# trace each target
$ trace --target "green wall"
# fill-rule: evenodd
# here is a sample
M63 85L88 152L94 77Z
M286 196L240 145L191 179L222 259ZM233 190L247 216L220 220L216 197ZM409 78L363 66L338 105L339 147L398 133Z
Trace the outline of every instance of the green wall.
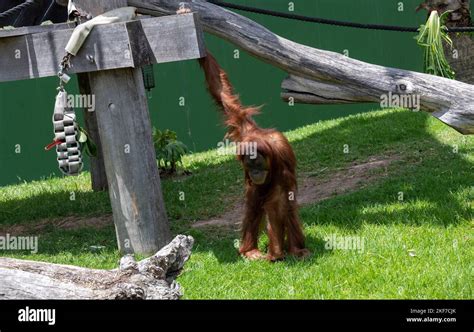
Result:
M58 174L54 151L47 153L42 149L53 137L51 119L57 82L56 78L42 79L0 84L0 186ZM219 117L203 85L203 77L196 60L155 66L157 86L152 92L149 99L151 116L154 125L159 128L168 128L177 132L180 138L194 151L200 151L215 147L224 134ZM284 131L317 121L375 109L377 105L372 104L340 106L297 105L290 107L280 99L280 83L286 77L285 73L242 52L239 59L234 59L234 46L211 35L206 35L207 46L226 70L245 104L266 105L257 120L262 126L271 127ZM370 31L320 25L246 13L242 13L267 27L283 37L318 48L338 52L349 51L350 57L381 65L419 71L422 67L421 53L410 33ZM414 9L421 0L401 1L383 0L294 0L295 13L306 15L350 21L415 26L421 24L426 17L425 13L415 13ZM276 0L234 1L236 3L283 11L288 10L288 1ZM185 97L186 106L181 108L177 102L181 96ZM67 88L72 92L77 90L75 79ZM404 11L398 12L399 2L404 4ZM15 153L17 143L21 146L21 153Z

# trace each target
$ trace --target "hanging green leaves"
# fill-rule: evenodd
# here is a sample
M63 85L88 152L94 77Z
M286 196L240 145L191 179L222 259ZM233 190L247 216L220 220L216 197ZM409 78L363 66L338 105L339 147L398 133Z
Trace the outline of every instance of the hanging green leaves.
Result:
M89 135L85 129L79 126L78 137L79 135L78 140L81 145L82 151L87 155L90 157L97 157L97 147L93 141L91 140Z
M421 26L419 30L419 35L415 37L419 45L424 48L424 72L434 75L452 79L455 79L455 73L450 66L446 58L444 51L443 43L446 43L450 47L452 47L452 41L447 32L447 28L444 24L446 17L450 12L450 10L439 16L437 11L432 11L426 24Z

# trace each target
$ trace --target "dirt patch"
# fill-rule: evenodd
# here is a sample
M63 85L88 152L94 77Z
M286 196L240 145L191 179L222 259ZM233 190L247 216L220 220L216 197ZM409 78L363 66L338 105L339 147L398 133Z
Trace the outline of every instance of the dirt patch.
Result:
M396 155L384 156L372 157L363 163L355 163L348 167L326 176L308 176L308 174L300 174L298 181L299 188L298 195L298 201L300 205L304 205L319 202L335 196L355 191L388 175L388 167L393 161L401 159ZM214 227L226 227L234 229L239 227L244 209L244 203L243 199L234 205L232 209L220 216L212 219L195 222L192 226L193 228Z
M375 157L370 158L367 162L358 164L356 163L346 168L331 174L329 178L307 177L303 177L299 179L299 185L298 200L301 205L322 201L329 198L346 193L355 191L375 181L388 175L388 167L393 161L398 159L396 155L389 158L383 159Z
M401 159L396 155L390 156L381 156L369 158L365 163L355 163L348 167L329 174L330 175L321 174L317 175L301 174L298 180L299 184L298 201L300 205L304 205L319 202L335 196L355 191L388 175L387 168L393 161ZM85 228L92 228L99 229L113 224L112 214L95 217L82 217L72 216L54 219L42 219L30 224L4 226L0 226L0 236L4 236L5 234L20 235L40 233L50 226L57 229L69 230ZM238 201L231 204L232 208L220 216L207 220L203 220L193 223L192 227L197 228L212 227L237 229L240 224L244 209L244 201L242 197Z
M244 200L239 198L239 202L234 204L232 208L222 215L218 217L208 220L197 221L191 225L192 228L215 227L224 227L231 228L235 229L239 227L243 213L244 209Z
M52 219L42 219L30 224L4 226L0 226L0 236L3 236L7 234L16 235L22 235L40 233L44 231L47 227L51 226L58 229L69 230L85 228L89 228L100 229L106 226L113 224L113 220L112 215L102 215L104 216L92 217L81 217L71 216L63 218Z

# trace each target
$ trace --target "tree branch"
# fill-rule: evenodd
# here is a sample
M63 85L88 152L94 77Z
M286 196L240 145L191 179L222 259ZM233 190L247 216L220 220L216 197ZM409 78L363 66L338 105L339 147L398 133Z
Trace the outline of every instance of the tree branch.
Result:
M343 56L337 53L317 49L296 43L277 35L254 21L230 11L202 0L195 0L191 2L185 2L187 7L193 11L198 12L205 31L209 32L231 42L255 56L292 74L324 85L326 89L313 92L320 97L315 99L319 104L326 99L333 104L335 92L327 88L333 85L340 87L340 91L354 91L356 101L380 101L381 96L402 90L406 93L419 95L422 109L464 134L474 134L474 86L457 81L420 73L370 64ZM128 0L129 5L137 7L141 13L156 16L174 14L183 0ZM407 83L411 88L411 92L400 88ZM338 98L344 101L347 96L343 94ZM297 93L302 91L292 91Z

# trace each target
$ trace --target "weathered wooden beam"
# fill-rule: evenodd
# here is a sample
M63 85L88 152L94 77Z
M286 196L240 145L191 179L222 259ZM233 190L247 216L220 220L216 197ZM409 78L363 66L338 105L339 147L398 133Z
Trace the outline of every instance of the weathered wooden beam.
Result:
M182 295L180 287L174 280L190 256L194 240L189 236L179 235L169 244L151 257L136 263L131 255L122 258L118 269L112 270L96 270L72 266L20 260L5 258L0 258L0 299L26 300L92 299L179 299Z
M380 100L381 96L390 92L395 93L399 90L400 86L406 84L410 87L409 93L419 95L421 100L421 109L428 112L448 125L465 134L474 134L474 86L456 81L430 75L404 70L391 68L370 64L346 57L341 54L317 49L296 43L277 35L255 22L238 14L202 0L194 0L190 2L184 2L187 7L198 13L205 31L209 32L229 41L253 55L294 75L325 84L343 86L345 90L358 91L357 95L362 96L368 100ZM183 0L128 0L128 4L137 8L140 13L157 16L174 14ZM316 95L329 100L334 97L333 92L329 95L319 91Z
M170 232L161 189L161 184L152 137L151 124L141 69L126 69L89 73L92 94L95 94L97 119L109 188L109 192L119 248L122 252L150 254L165 245L170 240Z
M293 75L291 75L283 81L282 86L283 91L281 95L284 100L290 100L296 103L317 104L344 104L370 102L377 102L377 100L366 95L362 92L358 90L336 82L321 82Z
M84 117L86 128L90 138L97 146L96 156L90 158L90 164L91 184L93 191L103 191L108 189L108 185L101 139L100 136L96 112L90 112L86 109L84 109ZM84 2L80 0L74 4L84 17L94 17L103 13L120 7L126 4L124 0L99 0L94 2L86 1L84 3L84 8L88 9L87 11L82 8ZM89 73L80 73L78 76L78 81L79 89L81 94L92 94L89 77ZM61 3L61 4L66 6L68 5L68 1Z
M104 70L89 73L90 90L96 100L96 114L108 184L109 191L119 249L125 253L136 253L149 254L155 252L168 243L171 236L161 188L161 184L151 132L151 124L141 68L122 68L124 69ZM131 34L130 49L137 51L129 54L130 60L143 64L143 61L150 63L150 57L155 56L150 51L150 43L147 39L141 23L139 28ZM103 0L96 1L88 0L79 0L78 4L82 10L92 11L96 14L100 14L100 5L108 10L127 5L125 0L114 0L110 2ZM171 47L173 38L163 38L159 40L161 45ZM165 32L168 26L164 27L155 23L156 33L161 34L161 27ZM178 53L179 59L190 50L184 49ZM176 32L176 27L171 28Z
M52 31L70 29L74 29L76 25L74 22L70 22L66 23L51 24L32 26L13 28L0 28L0 38L12 37L23 36L31 34L43 33Z
M205 55L203 44L202 30L194 14L187 14L157 18L150 18L134 21L98 26L94 28L80 52L73 60L73 66L68 73L80 73L123 68L135 68L152 63L161 63L199 58ZM0 82L52 76L56 75L58 71L58 66L65 53L64 49L73 31L67 24L62 24L57 27L53 25L38 27L36 31L47 31L31 34L27 34L30 28L16 32L9 30L0 32Z
M96 112L89 112L88 110L84 110L84 116L86 128L89 135L96 145L97 147L97 155L90 158L90 165L91 183L93 191L102 191L108 189L108 184L102 147L97 120ZM82 16L90 17L94 17L102 13L125 5L124 0L100 0L92 2L79 0L75 2L76 9L80 12ZM90 90L89 73L80 73L78 77L79 88L82 94L91 94ZM67 6L67 2L62 4Z
M93 17L97 16L105 12L118 8L127 6L126 1L122 0L97 0L93 1L85 0L74 0L74 4L80 13L85 16L90 15Z

